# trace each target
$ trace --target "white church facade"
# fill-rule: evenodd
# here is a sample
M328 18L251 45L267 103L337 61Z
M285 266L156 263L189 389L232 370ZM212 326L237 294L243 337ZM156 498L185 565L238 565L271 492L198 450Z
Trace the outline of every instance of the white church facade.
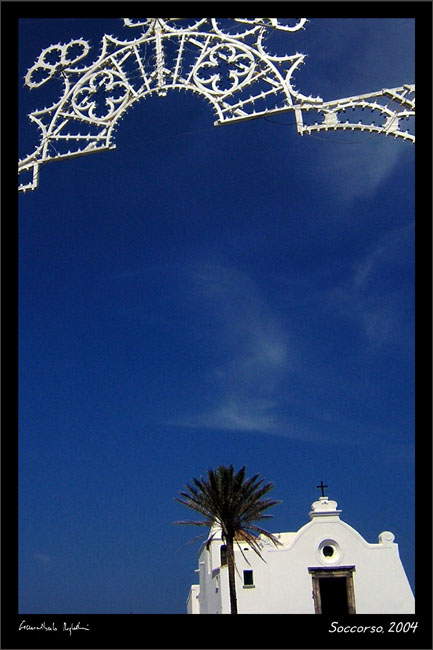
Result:
M262 559L245 543L235 544L236 588L239 613L258 614L393 614L410 614L415 612L414 597L399 556L398 547L391 532L381 532L376 543L369 543L352 527L340 519L341 510L337 510L337 502L322 496L311 505L310 521L295 532L285 532L275 534L281 545L276 546L268 540L262 539ZM187 614L230 614L230 609L227 562L221 535L217 532L208 545L204 542L199 553L198 583L191 586L187 602Z

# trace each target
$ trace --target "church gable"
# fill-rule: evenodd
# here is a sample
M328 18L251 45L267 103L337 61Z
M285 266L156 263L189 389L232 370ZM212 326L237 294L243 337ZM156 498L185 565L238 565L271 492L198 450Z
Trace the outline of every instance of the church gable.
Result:
M414 598L400 559L393 533L386 531L380 533L376 543L369 543L352 527L341 519L336 502L323 495L312 504L309 521L296 532L274 533L281 544L277 547L266 540L262 540L262 560L244 542L234 550L237 569L236 587L239 613L351 614L384 613L414 613ZM199 558L200 585L193 586L197 613L229 613L227 566L224 562L224 546L220 536L215 534L207 550L203 545ZM194 613L189 604L188 611Z

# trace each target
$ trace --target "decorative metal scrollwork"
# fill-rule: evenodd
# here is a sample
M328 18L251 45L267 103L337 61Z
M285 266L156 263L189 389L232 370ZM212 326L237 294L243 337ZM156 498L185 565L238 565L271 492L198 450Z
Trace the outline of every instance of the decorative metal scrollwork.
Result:
M31 112L28 117L40 128L41 140L33 153L18 162L18 173L31 176L19 184L19 191L35 189L38 183L40 165L47 162L115 148L114 133L118 121L134 102L154 93L163 96L171 89L187 90L199 93L210 103L216 115L215 125L256 118L289 111L294 112L299 135L331 130L355 130L390 135L414 142L415 135L401 129L402 122L415 115L415 85L409 85L329 102L299 92L292 83L293 74L304 62L305 55L298 53L282 56L267 52L267 35L273 30L289 33L304 29L307 19L253 18L215 19L160 18L125 19L124 25L132 29L136 37L125 41L105 34L102 39L102 50L98 60L82 65L91 50L88 42L81 38L45 48L25 76L25 83L31 89L40 87L55 77L62 78L63 94L52 106ZM361 117L358 121L341 119L347 111L357 112L366 110L378 116L379 123ZM311 121L312 115L322 121Z

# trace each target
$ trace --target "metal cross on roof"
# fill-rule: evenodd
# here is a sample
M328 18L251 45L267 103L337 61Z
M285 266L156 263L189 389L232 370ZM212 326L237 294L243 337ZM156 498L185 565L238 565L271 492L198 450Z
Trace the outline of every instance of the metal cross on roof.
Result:
M324 491L325 488L328 488L328 485L324 485L322 480L320 484L321 485L315 486L320 489L321 489L322 493L322 497L324 497L325 496Z
M40 164L56 160L70 158L115 148L114 140L115 130L127 110L138 101L153 94L165 96L169 90L190 91L197 93L210 103L217 117L215 125L247 120L292 111L298 132L300 136L331 130L361 131L388 136L414 142L415 134L401 128L415 113L415 84L406 84L396 88L324 102L322 98L303 94L295 88L292 78L295 71L304 63L305 55L297 52L291 55L278 56L266 50L268 36L274 30L288 34L303 29L308 19L270 18L153 18L133 19L123 18L124 26L131 29L131 38L121 39L111 35L103 35L100 56L89 62L90 44L82 38L52 45L44 49L25 75L25 84L32 90L56 78L62 82L63 94L52 105L32 112L28 118L40 128L40 141L34 152L19 161L18 172L22 174L19 191L33 190L38 186Z

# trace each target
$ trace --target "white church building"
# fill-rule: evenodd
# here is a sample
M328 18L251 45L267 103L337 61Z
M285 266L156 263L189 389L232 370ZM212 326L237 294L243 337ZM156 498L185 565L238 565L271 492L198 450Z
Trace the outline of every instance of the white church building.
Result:
M337 502L323 496L312 504L309 521L296 532L286 532L274 534L282 545L276 546L265 538L261 539L263 560L243 541L239 549L235 542L236 588L239 614L328 614L332 615L357 614L410 614L415 612L414 597L399 556L398 546L394 541L394 534L386 531L379 534L377 543L369 543L352 527L340 519L341 510L337 510ZM199 551L198 584L192 585L187 601L187 614L230 614L230 607L226 550L218 531L213 527L210 534L216 533L209 545L205 542Z

